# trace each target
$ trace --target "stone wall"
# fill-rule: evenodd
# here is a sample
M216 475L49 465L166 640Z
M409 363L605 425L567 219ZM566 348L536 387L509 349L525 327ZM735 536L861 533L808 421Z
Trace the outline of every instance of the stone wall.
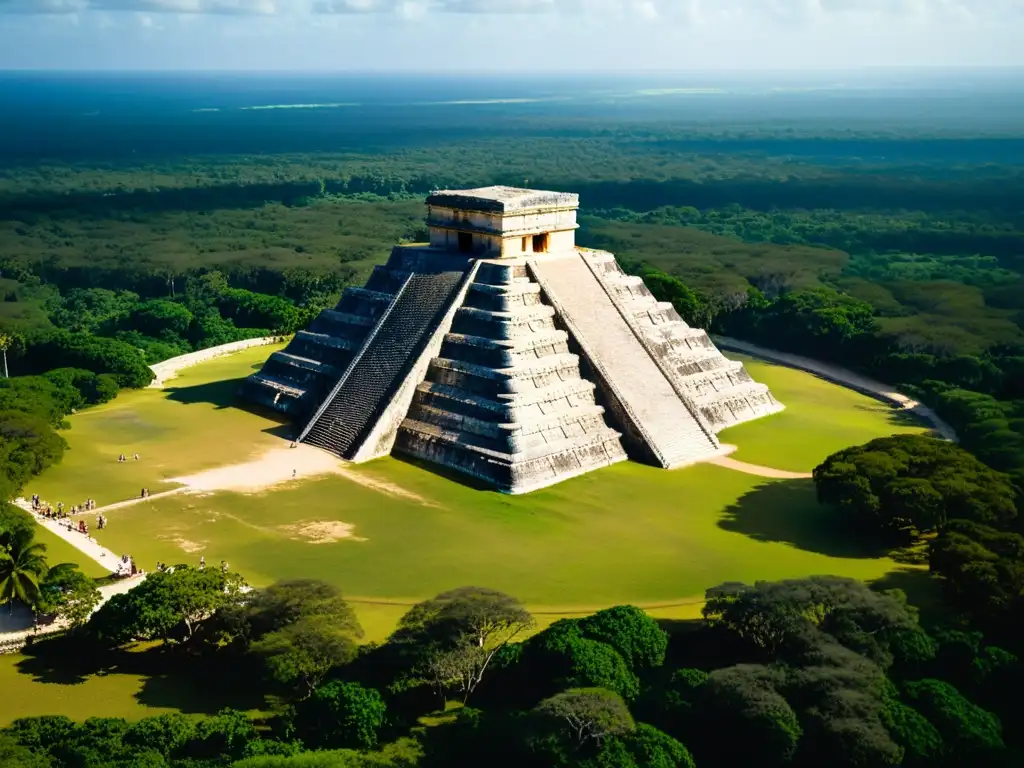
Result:
M182 370L211 359L253 347L269 345L286 341L286 336L270 336L243 340L201 350L172 358L150 366L156 376L149 388L162 388L164 384Z

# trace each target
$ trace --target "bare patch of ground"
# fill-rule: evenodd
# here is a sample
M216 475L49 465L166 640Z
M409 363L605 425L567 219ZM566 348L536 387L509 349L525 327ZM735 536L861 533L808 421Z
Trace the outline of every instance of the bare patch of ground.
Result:
M366 541L366 538L354 536L355 525L337 521L311 521L280 526L279 530L289 534L292 539L302 540L308 543L317 544L331 543L346 539L356 541Z
M172 478L169 482L180 483L188 493L224 491L233 491L247 493L257 493L291 481L332 474L338 475L387 495L399 497L429 505L429 501L392 483L366 476L349 468L347 463L325 452L311 446L300 444L293 448L276 448L251 461L217 468L182 477Z
M179 536L168 536L158 535L157 538L162 540L169 541L181 549L184 553L191 554L201 552L207 548L205 544L189 540Z
M708 460L711 464L736 471L755 476L776 479L804 479L813 477L811 473L792 472L749 463L723 456ZM736 450L736 446L721 445L726 452L730 453Z

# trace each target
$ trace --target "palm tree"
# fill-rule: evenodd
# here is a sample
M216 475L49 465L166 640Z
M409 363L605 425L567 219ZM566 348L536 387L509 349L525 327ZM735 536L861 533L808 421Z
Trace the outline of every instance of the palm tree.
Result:
M39 596L40 585L48 570L45 557L46 545L35 541L31 531L19 531L12 540L6 551L0 548L0 604L9 603L13 613L13 602L16 598L30 607L35 604Z

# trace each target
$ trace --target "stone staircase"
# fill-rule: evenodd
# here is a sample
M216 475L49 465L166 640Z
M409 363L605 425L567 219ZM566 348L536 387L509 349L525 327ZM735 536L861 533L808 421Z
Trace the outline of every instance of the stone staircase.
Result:
M394 299L396 293L411 272L378 265L365 288L346 288L335 309L322 311L306 330L298 332L285 349L272 355L259 372L248 377L239 392L244 398L288 415L303 423L323 401L325 396L337 382L363 344L371 329Z
M605 397L609 401L633 451L664 467L682 466L717 454L720 449L713 433L693 407L677 390L598 277L579 252L534 258L528 261L530 271L581 349Z
M568 334L555 326L555 308L543 302L539 284L531 280L522 261L482 262L463 303L457 311L437 357L431 361L424 381L419 385L395 443L395 450L476 478L507 493L523 493L626 459L618 433L607 425L604 409L595 402L595 386L581 378L578 356L570 352Z
M700 417L716 432L731 426L782 410L784 406L775 399L766 386L753 380L741 362L729 360L717 349L705 331L688 327L669 302L658 302L639 277L624 274L612 254L600 251L581 250L582 256L626 317L630 325L660 361L663 370L677 388L699 409Z
M363 344L302 432L299 439L347 459L352 458L389 403L411 368L440 318L445 314L466 274L465 269L439 272L406 274L404 281L394 294L362 289L352 291L353 303L380 304L385 306L372 329L368 330ZM351 322L337 315L345 312L340 309L325 319L325 323L341 323L350 328ZM367 317L362 312L356 312L357 317Z

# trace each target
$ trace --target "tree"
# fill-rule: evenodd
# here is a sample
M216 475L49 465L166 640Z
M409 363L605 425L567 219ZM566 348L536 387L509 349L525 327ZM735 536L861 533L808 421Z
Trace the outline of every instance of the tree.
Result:
M378 691L351 682L331 681L321 687L310 697L297 707L294 721L297 734L307 746L324 749L347 748L367 750L376 748L381 730L386 721L386 705Z
M0 764L6 768L50 768L53 764L47 756L36 753L20 744L15 740L5 734L0 733Z
M436 682L443 687L455 682L466 701L482 680L494 656L518 635L533 626L533 618L517 599L498 591L475 587L464 587L441 594L410 609L401 620L389 642L411 650L417 664L433 671Z
M1005 525L1016 518L1016 492L1009 478L991 469L953 443L919 435L899 435L874 440L862 446L846 449L830 456L813 471L820 503L835 504L860 529L873 535L883 534L909 541L923 534L939 531L949 520L964 519L987 525Z
M156 338L162 338L169 333L179 338L186 336L193 318L192 313L180 303L166 300L154 299L136 305L132 311L131 318L131 327L149 336Z
M307 697L315 693L320 683L332 669L350 662L356 656L357 648L350 631L343 627L338 627L325 617L306 617L265 635L252 645L252 652L261 657L269 677L275 682L286 687L299 689L301 697Z
M1012 642L1019 641L1024 613L1024 537L967 521L954 521L932 542L929 554L930 570L942 578L947 596L954 607L999 638Z
M634 670L657 667L663 664L668 644L668 635L654 620L640 609L633 606L618 606L598 612L580 620L578 626L584 636L610 645L621 655Z
M217 760L223 762L241 759L244 755L247 744L257 737L256 727L245 713L230 709L223 709L213 716L202 719L196 725L194 737L189 741L184 750L185 755L200 760Z
M235 603L240 599L245 583L238 574L224 574L216 569L194 569L180 564L169 571L151 573L142 583L127 593L116 595L101 607L90 619L88 628L95 638L109 645L120 645L133 638L189 641L202 623L211 618L218 609Z
M864 768L900 764L903 752L883 723L885 677L878 665L856 652L823 635L816 644L809 647L800 663L784 668L785 678L781 691L798 714L803 731L799 747L800 760L817 765L826 760L840 768Z
M590 741L600 742L607 737L631 732L636 727L626 705L619 695L601 688L573 688L544 700L534 710L535 714L554 723L579 747Z
M358 638L363 637L363 632L354 613L337 588L322 581L310 579L297 579L277 582L252 594L245 607L245 615L252 637L258 638L306 618L321 618L330 622L337 629Z
M622 743L629 762L621 759L614 761L604 761L607 766L626 766L630 763L638 768L695 768L695 762L685 745L654 727L644 723L637 723L634 731L616 739Z
M996 716L967 700L951 684L935 679L906 682L904 692L909 702L939 730L946 745L948 756L962 760L977 760L993 752L1004 748L1001 724Z
M787 764L795 755L802 731L797 715L787 701L777 690L783 679L780 673L765 667L753 665L740 665L712 671L701 688L700 705L703 721L709 729L705 738L710 738L723 764L755 764L770 766Z
M0 353L2 353L3 371L3 375L6 380L9 376L7 356L7 352L19 342L19 339L13 334L6 332L0 332Z
M7 731L20 744L37 752L48 751L52 747L69 738L76 728L76 723L66 716L60 715L46 715L37 717L20 718L13 721Z
M63 563L50 568L40 586L40 596L37 607L40 613L54 615L57 619L65 621L72 628L78 628L85 624L101 600L101 595L93 580L82 573L75 564Z
M41 582L47 571L45 556L46 545L34 541L32 535L22 532L15 536L5 551L0 550L0 605L9 603L13 612L13 601L17 599L32 608L39 602Z
M584 637L577 620L562 619L526 641L519 667L515 671L534 694L558 690L566 687L581 688L598 687L613 691L629 702L639 695L639 681L621 655L611 645Z
M34 537L36 525L30 514L16 506L0 501L0 550L7 550L15 538L22 536Z
M893 739L904 751L903 765L909 768L927 768L936 764L944 750L943 740L937 729L920 712L900 701L896 690L886 693L885 707L882 712L882 723L888 730Z
M124 736L123 742L131 748L139 750L150 749L167 758L177 754L195 737L197 724L194 719L180 713L170 713L152 717L148 717L131 724Z
M640 717L672 735L685 741L692 733L699 716L697 704L701 695L701 689L707 680L709 674L699 669L684 668L673 670L667 678L660 680L643 692L634 711Z
M59 462L62 458L67 445L63 438L52 429L45 419L37 415L18 411L5 410L0 412L0 492L4 493L2 498L4 502L21 491L29 480L46 468Z
M743 641L761 658L770 659L785 653L798 655L820 643L820 635L827 635L845 646L886 666L893 661L889 643L903 638L903 633L919 631L915 612L897 595L872 591L863 582L841 577L819 576L775 582L758 582L751 586L731 583L709 589L703 613L710 625Z

